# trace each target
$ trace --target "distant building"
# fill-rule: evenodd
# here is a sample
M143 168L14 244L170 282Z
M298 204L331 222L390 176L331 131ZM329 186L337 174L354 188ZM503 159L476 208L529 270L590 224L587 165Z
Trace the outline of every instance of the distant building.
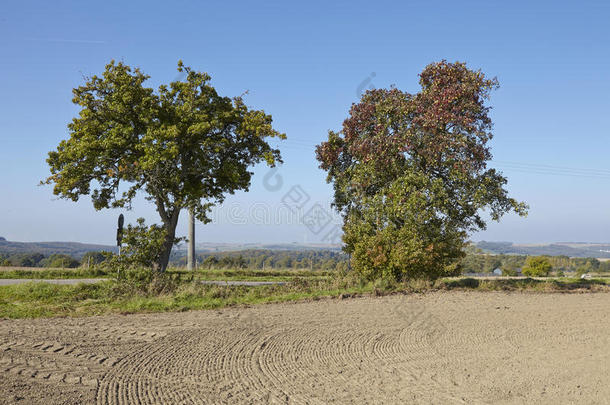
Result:
M490 277L503 276L503 272L500 268L496 268L496 269L489 273L472 273L474 272L466 273L461 274L466 277ZM516 269L516 274L515 272L514 276L522 276L521 269Z

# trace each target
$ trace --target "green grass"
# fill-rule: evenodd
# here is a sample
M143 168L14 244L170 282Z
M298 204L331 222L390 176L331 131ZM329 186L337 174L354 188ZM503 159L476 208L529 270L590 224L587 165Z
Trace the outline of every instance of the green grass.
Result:
M292 270L288 269L280 270L262 270L240 269L218 269L190 271L182 269L169 269L167 273L174 274L180 274L182 279L191 279L192 276L197 280L232 280L255 281L291 281L304 278L309 279L325 280L331 278L334 273L329 271L313 270Z
M89 269L85 268L30 268L8 267L0 267L0 279L67 279L90 278L105 278L113 276L102 269L96 268Z
M265 281L290 281L297 278L320 279L327 279L332 276L333 272L317 270L306 270L278 269L264 270L238 269L217 269L205 270L199 269L194 272L180 268L168 268L168 274L179 274L182 279L189 280L193 277L199 280L224 280ZM85 268L31 268L9 267L0 267L0 279L67 279L90 278L110 278L116 276L116 271L108 270L99 267Z
M238 305L250 305L269 302L279 302L318 298L328 296L336 296L347 293L366 293L366 287L350 286L324 282L322 283L302 281L288 285L269 285L253 287L204 285L194 282L178 282L176 286L165 290L157 291L153 288L149 291L112 280L94 284L62 285L53 285L42 282L35 282L0 287L0 318L30 318L60 316L82 316L118 313L177 311L217 308Z
M226 286L208 285L184 280L184 275L179 273L162 277L129 275L127 279L104 281L96 284L54 285L42 282L32 282L18 285L0 286L0 318L31 318L61 316L84 316L117 313L180 311L218 308L230 306L316 299L324 297L338 297L403 293L418 293L443 290L559 292L610 291L610 281L602 279L583 280L579 279L553 279L549 280L523 279L482 280L469 278L443 279L433 282L418 280L402 283L384 281L362 282L353 277L329 276L322 278L312 275L309 279L303 274L285 285L245 286ZM242 272L234 276L247 277Z

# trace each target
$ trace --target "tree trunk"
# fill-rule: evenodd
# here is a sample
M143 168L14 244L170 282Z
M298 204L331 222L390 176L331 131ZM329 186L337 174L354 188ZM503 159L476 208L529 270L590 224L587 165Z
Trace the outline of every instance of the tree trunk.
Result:
M168 219L168 221L164 221L164 227L166 231L166 235L165 240L163 246L163 250L161 254L157 263L157 270L162 273L165 272L168 266L169 260L174 243L175 237L175 233L178 221L179 214L180 210L175 208L173 213Z

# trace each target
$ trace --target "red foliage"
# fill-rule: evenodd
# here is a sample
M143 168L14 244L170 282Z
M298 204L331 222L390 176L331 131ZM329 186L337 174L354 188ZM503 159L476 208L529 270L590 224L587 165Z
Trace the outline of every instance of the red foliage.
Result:
M420 75L421 92L413 95L394 88L369 90L365 93L359 103L352 105L347 119L343 122L342 137L334 133L317 148L317 158L321 163L320 167L327 170L336 165L346 152L356 161L364 163L370 162L379 169L408 158L417 159L417 163L425 168L448 164L454 169L464 171L477 171L485 168L485 161L492 158L487 143L491 138L491 120L488 115L489 109L484 104L491 90L497 87L497 79L488 79L479 71L471 71L462 63L449 63L444 61L427 66Z

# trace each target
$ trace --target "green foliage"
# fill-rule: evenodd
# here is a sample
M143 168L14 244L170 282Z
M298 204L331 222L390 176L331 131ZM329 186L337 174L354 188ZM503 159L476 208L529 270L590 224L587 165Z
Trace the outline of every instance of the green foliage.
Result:
M202 265L203 263L204 268L210 269L215 268L218 263L218 259L214 256L209 256L204 259Z
M531 256L527 258L525 265L522 270L523 275L528 276L537 277L541 277L548 276L549 272L552 270L552 266L547 257L537 256Z
M606 292L610 291L610 280L587 280L573 279L551 280L544 280L528 278L524 279L485 279L481 280L469 278L462 278L460 279L444 279L436 281L435 286L440 289L476 289L482 291L525 291L548 292L564 292L601 291Z
M577 277L581 277L582 275L587 273L590 271L588 266L584 265L580 265L576 270L576 275Z
M303 279L284 285L272 285L255 287L239 286L214 286L180 280L169 274L160 274L147 269L142 271L134 270L118 280L111 280L94 284L64 285L54 285L47 283L31 283L7 286L0 286L0 318L28 318L62 316L82 316L112 313L123 313L173 311L219 308L234 305L249 305L261 303L292 301L325 297L347 298L365 294L382 295L400 292L424 292L437 289L465 289L514 291L529 290L542 292L599 291L610 291L610 281L570 279L558 281L528 279L514 280L440 279L433 284L419 280L400 283L389 280L377 280L373 282L364 282L352 274L326 279Z
M136 267L142 267L152 269L158 269L160 258L164 251L163 247L167 239L167 230L163 227L156 225L146 226L144 218L138 218L136 226L129 224L124 231L123 242L124 246L121 256L113 256L108 263L109 267L114 267L125 270ZM173 245L178 243L185 238L174 238Z
M17 268L3 269L0 273L0 279L69 279L106 277L109 275L116 275L116 270L113 272L108 272L99 266L89 268L85 267L67 269L65 268L33 269L29 268Z
M610 272L610 260L603 260L605 261L600 261L599 264L598 271L601 272L605 273L606 272Z
M499 254L495 255L475 253L470 252L462 260L463 273L490 273L495 267L500 267L506 275L511 275L520 270L524 266L528 256L509 254ZM562 256L544 256L549 262L554 270L558 272L574 272L580 270L583 272L604 272L610 270L610 261L600 261L594 258L586 258Z
M213 205L223 201L226 194L249 189L252 173L248 168L263 161L271 167L281 160L279 150L271 148L264 138L273 137L284 139L285 135L272 128L272 117L261 110L248 109L241 97L221 97L210 84L209 74L194 71L178 62L178 71L186 73L186 79L161 86L156 91L144 85L149 76L120 62L111 61L101 77L91 76L85 84L73 90L73 102L81 108L79 115L68 126L70 138L61 142L55 151L51 151L47 160L52 174L43 182L54 185L54 194L76 202L82 195L90 194L95 208L128 207L140 190L156 207L166 232L161 254L156 258L158 270L164 271L167 266L174 241L179 214L182 209L192 209L198 219L204 223L209 222L208 214Z
M109 246L74 242L26 242L0 241L0 255L5 257L21 253L39 253L48 256L56 253L67 254L75 258L81 257L86 253L92 251L99 251L110 248Z
M509 197L505 185L508 181L498 172L485 166L492 155L487 144L492 137L492 123L485 103L497 83L496 79L487 79L482 72L469 70L464 64L442 62L426 66L420 77L421 91L413 95L394 88L369 90L363 95L359 103L352 106L341 132L329 132L328 140L317 147L317 157L334 187L334 205L344 218L344 234L345 250L352 255L352 267L367 279L390 278L398 280L413 278L434 278L458 273L468 233L486 228L480 211L487 209L492 219L497 220L511 210L525 216L527 206Z
M505 276L511 276L513 277L518 275L519 273L519 269L513 264L508 264L501 266L502 275Z
M396 280L419 278L428 278L433 279L443 276L460 274L459 263L454 259L462 256L461 232L445 232L433 226L425 226L426 221L418 221L423 217L409 216L398 225L391 220L397 218L392 208L380 203L373 206L379 214L378 218L373 218L370 210L364 211L361 218L355 219L348 217L344 226L344 241L352 253L352 265L354 270L369 280L384 278ZM383 227L378 226L379 222L387 224ZM407 204L405 211L411 209Z
M79 266L80 262L68 255L62 254L54 254L42 260L40 263L43 267L52 268L75 268Z
M84 254L81 260L82 266L92 266L97 265L112 257L113 253L106 251L91 251Z
M19 267L37 267L41 262L44 258L44 255L40 253L20 253L13 255L9 256L5 261L7 265Z
M169 294L175 291L180 282L180 274L175 274L154 272L149 268L144 269L140 268L135 268L130 271L120 273L117 282L114 286L113 292L117 295L137 294L156 295Z
M267 270L272 269L292 269L343 270L347 269L347 255L339 251L318 249L320 250L280 250L258 249L248 249L239 251L210 253L199 254L197 260L200 268L207 269L233 269L242 268ZM173 262L174 265L181 266L186 265L186 257L183 256Z

